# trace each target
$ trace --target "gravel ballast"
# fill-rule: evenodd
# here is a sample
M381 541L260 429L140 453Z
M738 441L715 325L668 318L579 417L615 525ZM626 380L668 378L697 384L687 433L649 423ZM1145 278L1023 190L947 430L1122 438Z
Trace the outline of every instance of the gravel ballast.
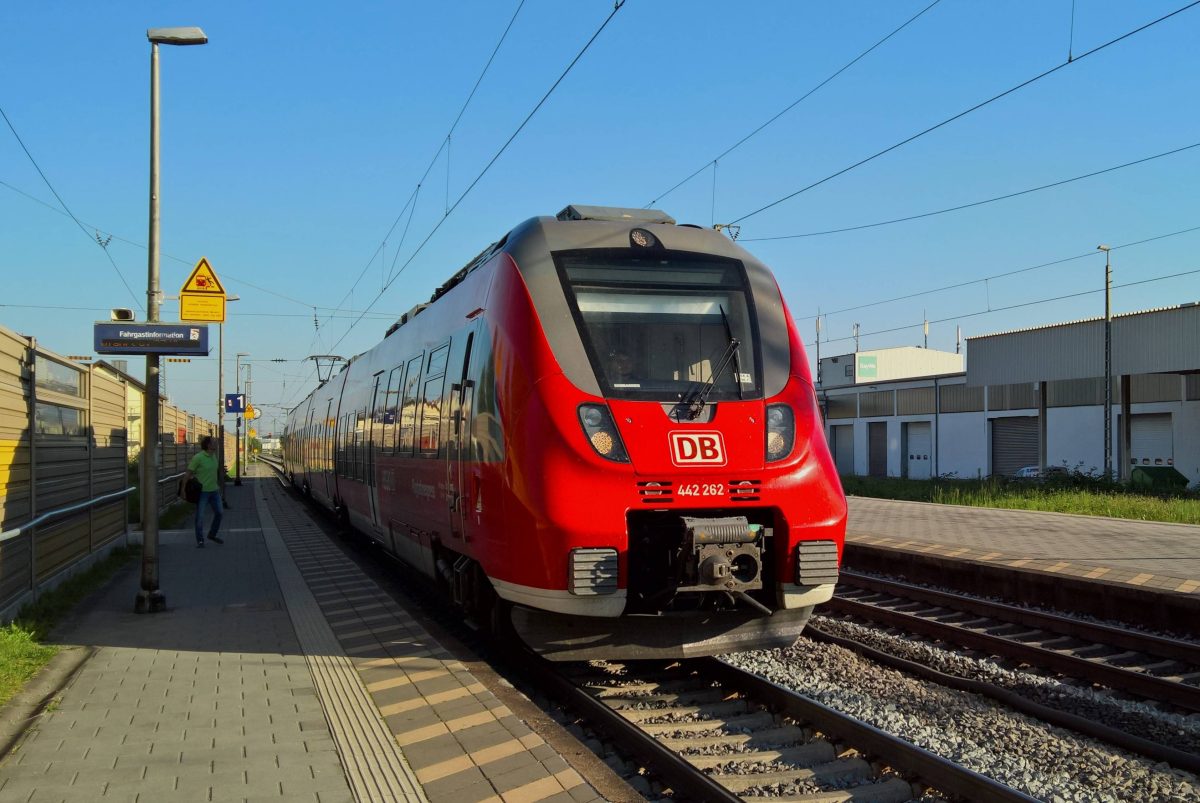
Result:
M842 647L806 640L786 650L754 651L725 657L730 664L760 675L1040 799L1057 803L1092 803L1096 801L1172 801L1200 803L1200 782L1193 776L1033 719L982 697L951 690L869 662ZM1049 679L1017 672L928 645L817 616L813 624L897 654L897 644L879 644L880 639L902 641L903 657L963 676L974 677L1011 688L1034 688L1061 709L1063 700L1082 709L1094 708L1116 718L1119 712L1154 734L1147 736L1186 750L1200 741L1200 723L1196 718L1162 714L1151 706L1116 699L1089 689L1078 689Z

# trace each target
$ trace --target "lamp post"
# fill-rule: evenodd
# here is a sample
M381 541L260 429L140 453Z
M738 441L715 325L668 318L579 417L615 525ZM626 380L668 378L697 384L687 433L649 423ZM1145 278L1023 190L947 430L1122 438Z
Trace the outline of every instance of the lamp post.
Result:
M241 437L241 428L244 411L243 406L243 413L239 413L236 418L235 431L235 486L241 486L241 456L242 452ZM237 352L235 362L235 393L240 396L241 395L240 384L240 359L251 354L243 352Z
M1112 398L1111 329L1111 288L1112 282L1109 245L1101 244L1097 249L1105 253L1105 312L1104 335L1104 365L1105 395L1103 420L1104 432L1104 475L1107 480L1112 481L1112 443L1111 420Z
M218 324L219 337L218 382L218 452L219 482L223 507L228 508L228 504L225 498L224 489L226 484L225 453L225 407L223 377L223 329L224 321ZM238 294L226 297L226 302L240 301Z
M158 354L146 354L146 363L141 462L143 544L140 589L135 600L135 613L156 612L166 609L165 597L159 587L158 552L158 479L160 463L159 442L160 359ZM150 185L148 259L147 322L158 323L160 306L159 211L159 90L158 45L201 45L207 43L207 37L199 27L149 28L147 37L151 44L150 151Z

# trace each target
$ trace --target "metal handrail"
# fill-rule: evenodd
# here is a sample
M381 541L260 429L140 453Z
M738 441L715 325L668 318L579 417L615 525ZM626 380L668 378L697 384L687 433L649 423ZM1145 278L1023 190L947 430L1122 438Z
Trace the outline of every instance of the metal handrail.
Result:
M19 527L10 530L0 531L0 543L19 536L25 531L47 520L98 504L108 500L124 497L136 490L136 486L132 486L120 491L114 492L100 496L88 501L79 503L44 513L34 519Z
M137 486L131 486L122 490L96 497L88 501L78 503L44 513L32 520L14 529L0 531L0 543L17 537L27 530L53 518L93 506L106 501L124 497L137 490ZM180 472L163 478L157 481L160 484L183 477L187 472Z

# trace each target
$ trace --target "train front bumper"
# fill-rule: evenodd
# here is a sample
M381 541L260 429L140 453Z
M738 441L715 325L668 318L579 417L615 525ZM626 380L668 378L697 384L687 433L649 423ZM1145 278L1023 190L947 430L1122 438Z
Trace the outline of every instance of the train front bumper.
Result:
M512 623L517 633L528 646L543 657L557 661L669 659L692 658L755 649L788 648L799 638L812 613L812 606L775 611L770 617L741 610L704 613L690 612L624 616L612 618L570 616L516 605L512 611Z

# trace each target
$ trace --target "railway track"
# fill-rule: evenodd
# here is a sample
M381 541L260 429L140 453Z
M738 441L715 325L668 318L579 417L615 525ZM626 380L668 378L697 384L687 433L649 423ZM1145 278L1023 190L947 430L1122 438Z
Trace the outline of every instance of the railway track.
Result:
M894 629L1016 661L1037 669L1050 669L1084 682L1139 693L1154 703L1193 711L1197 674L1192 668L1200 664L1200 647L1149 634L920 587L843 570L837 595L822 611L827 616L840 614L846 621L867 620ZM1064 727L1189 772L1200 773L1200 754L1086 717L1038 703L1013 690L982 681L944 673L922 663L916 663L847 636L834 635L815 622L808 626L805 636L838 644L872 660L952 688L983 695L1051 724Z
M765 791L775 800L829 803L836 801L907 801L931 787L951 798L1005 801L1031 801L1030 797L768 681L711 658L664 666L645 663L626 665L553 664L530 654L508 654L522 682L579 713L590 728L609 737L673 792L675 798L717 803L747 799ZM264 460L282 480L281 467Z
M626 767L645 767L646 782L625 775L651 797L662 787L676 799L713 801L752 800L765 795L774 799L815 801L938 799L939 794L948 798L978 800L1032 800L1025 795L873 728L799 697L784 687L716 661L691 661L670 667L641 664L619 667L552 664L534 658L517 660L506 654L503 659L465 628L460 619L446 617L445 605L440 602L417 603L444 627L488 653L503 666L511 683L537 699L539 694L569 709L576 721L616 749ZM607 754L597 745L599 759Z
M556 666L531 659L523 670L536 676L536 683L583 715L591 726L617 741L679 798L716 802L750 800L765 796L777 801L905 801L919 797L928 788L955 800L1028 801L1035 799L764 679L714 659L700 659L663 666L648 663Z
M874 577L843 570L836 595L822 612L842 613L1002 657L1195 712L1200 712L1200 645L1164 638L1159 636Z

